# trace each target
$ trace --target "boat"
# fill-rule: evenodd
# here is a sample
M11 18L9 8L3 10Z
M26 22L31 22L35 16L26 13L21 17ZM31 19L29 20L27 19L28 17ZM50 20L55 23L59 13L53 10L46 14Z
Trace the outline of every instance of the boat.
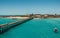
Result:
M54 31L56 34L58 31L58 30L55 26Z

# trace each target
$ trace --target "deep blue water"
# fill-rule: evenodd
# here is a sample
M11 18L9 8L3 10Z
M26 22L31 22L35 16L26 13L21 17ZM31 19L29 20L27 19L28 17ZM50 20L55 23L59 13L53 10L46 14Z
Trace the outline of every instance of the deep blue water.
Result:
M1 35L0 34L0 38L60 38L60 18L51 18L47 19L34 19L22 24L18 26L13 28ZM55 26L58 30L58 33L55 33L54 30Z

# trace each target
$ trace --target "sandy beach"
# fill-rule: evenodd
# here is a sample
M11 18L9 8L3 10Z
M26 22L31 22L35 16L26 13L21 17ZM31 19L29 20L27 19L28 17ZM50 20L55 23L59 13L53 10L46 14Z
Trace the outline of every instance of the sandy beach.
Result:
M5 17L8 18L13 18L24 19L28 19L30 17Z

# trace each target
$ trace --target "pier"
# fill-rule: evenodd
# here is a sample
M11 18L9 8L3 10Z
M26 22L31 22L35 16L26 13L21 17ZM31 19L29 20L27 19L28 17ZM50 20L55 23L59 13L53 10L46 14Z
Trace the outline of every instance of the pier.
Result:
M33 19L31 16L30 18L18 21L5 24L1 24L0 27L0 34L1 34L9 30L9 29L19 25L28 21Z

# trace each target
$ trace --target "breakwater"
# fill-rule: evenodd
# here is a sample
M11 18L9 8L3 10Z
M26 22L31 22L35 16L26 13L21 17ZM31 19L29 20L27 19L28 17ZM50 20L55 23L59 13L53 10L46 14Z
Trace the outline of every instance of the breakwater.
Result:
M9 30L9 29L19 25L28 21L34 18L29 18L27 19L26 19L18 21L5 24L1 24L0 27L0 34L1 34Z

